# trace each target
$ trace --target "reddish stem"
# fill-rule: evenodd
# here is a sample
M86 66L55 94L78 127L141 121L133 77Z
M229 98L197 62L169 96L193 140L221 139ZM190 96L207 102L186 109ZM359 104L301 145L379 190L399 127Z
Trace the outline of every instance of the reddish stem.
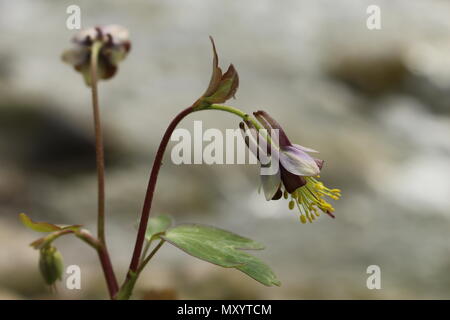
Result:
M140 259L145 238L146 231L156 184L159 172L167 145L173 132L180 121L189 114L194 111L194 105L185 109L176 116L169 125L166 130L157 151L151 172L143 207L138 231L135 245L133 255L128 272L127 279L130 279L130 272L136 273L138 269Z
M111 299L113 299L118 290L118 285L107 249L105 235L105 174L104 157L103 136L101 124L99 103L98 103L97 72L99 51L102 45L101 41L95 41L92 46L91 53L91 78L92 100L95 135L96 164L97 170L98 194L98 237L100 244L97 249L103 271Z
M107 249L103 244L100 244L100 245L97 250L105 278L108 287L108 291L111 299L114 299L119 289L119 288L111 262Z

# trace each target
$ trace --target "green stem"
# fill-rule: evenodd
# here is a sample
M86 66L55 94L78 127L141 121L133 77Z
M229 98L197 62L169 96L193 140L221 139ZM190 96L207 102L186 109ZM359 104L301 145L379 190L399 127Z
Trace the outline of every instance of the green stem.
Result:
M95 41L92 45L90 61L91 67L91 81L92 97L93 115L95 134L96 164L97 170L98 198L98 237L100 244L97 249L100 260L107 284L109 293L111 298L114 298L119 288L118 285L107 248L105 237L105 177L103 135L102 131L98 98L97 80L98 58L100 50L103 44L101 41Z
M212 104L205 108L200 110L217 110L227 112L236 115L246 121L250 121L254 126L257 130L263 129L257 121L248 114L234 107L222 105Z
M146 256L151 245L152 241L147 241L147 242L143 250L143 252L141 256L141 264L142 262L142 261Z
M156 253L162 246L164 244L165 240L161 239L161 240L158 244L151 252L141 263L137 271L137 275L139 275L148 263Z
M259 122L252 117L251 117L246 113L234 107L222 105L213 104L201 109L198 110L217 110L227 112L236 115L241 118L245 121L250 121L253 125L267 141L271 146L272 147L278 150L279 146L274 143L272 143L272 139L269 132L264 133L265 129L261 126Z
M74 233L74 230L69 229L65 229L65 230L56 231L51 233L44 237L40 238L29 245L37 249L47 246L60 237L65 235Z
M100 115L100 111L98 99L97 77L98 61L98 57L102 44L100 41L95 41L92 46L91 53L91 82L92 96L93 116L95 132L96 163L97 169L98 195L98 237L101 243L105 244L105 198L104 165L104 153L103 138Z
M80 239L96 250L98 250L100 245L99 241L95 238L91 236L87 230L82 229L78 230L74 229L64 229L62 230L53 232L44 237L37 240L30 244L33 247L37 249L45 246L51 243L60 237L69 234L73 234Z
M134 287L139 276L148 263L157 252L161 248L165 241L165 240L161 239L161 240L158 244L144 260L140 264L136 272L129 271L128 277L126 281L120 289L116 296L116 300L127 300L131 297Z
M90 233L84 230L79 230L81 231L74 232L75 236L76 236L82 240L93 248L97 250L99 250L99 248L101 245L98 240L91 235L90 234Z

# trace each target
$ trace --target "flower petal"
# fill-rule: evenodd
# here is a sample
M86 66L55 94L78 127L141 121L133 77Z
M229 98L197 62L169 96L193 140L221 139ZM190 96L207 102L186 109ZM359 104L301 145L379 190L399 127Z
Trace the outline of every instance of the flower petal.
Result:
M316 163L320 170L322 170L323 165L324 161L325 160L318 159L316 158L314 159Z
M293 174L286 170L286 169L282 167L280 168L281 174L281 178L284 186L288 193L291 193L306 184L306 180L304 177Z
M101 55L99 59L98 68L98 75L99 79L107 79L111 78L116 74L118 67L112 63L109 59Z
M114 46L125 44L129 42L129 33L127 29L122 26L115 24L110 24L112 25L107 25L99 27L101 31L104 36L110 35Z
M277 172L279 173L272 175L260 175L263 189L265 196L266 200L268 201L272 200L277 193L279 189L281 184L280 171Z
M283 192L281 190L281 186L280 186L277 191L276 193L271 200L277 200L281 199L282 195L283 197Z
M280 147L291 146L292 144L281 126L270 116L264 111L258 111L253 113L254 115L263 126L265 127L270 133L271 129L275 129L279 130L279 141Z
M256 129L250 127L248 123L247 124L248 128L247 130L243 121L239 125L241 132L241 134L247 147L257 159L259 161L260 161L259 154L259 149L257 141Z
M305 152L314 153L319 153L319 151L314 150L314 149L302 146L298 144L293 144L291 145Z
M288 146L281 149L280 155L280 161L283 167L291 173L296 175L303 176L317 176L320 172L319 166L318 166L313 158L303 151L299 149L292 146Z
M91 27L89 28L83 29L79 31L75 34L73 38L73 42L82 45L86 45L97 37L98 33L95 27Z
M71 49L64 51L61 57L64 62L69 64L73 66L79 66L86 63L89 63L89 58L90 54L88 48L79 46L78 46Z
M107 47L103 48L101 52L101 56L103 56L105 60L109 60L108 61L111 65L116 66L122 61L126 58L127 54L128 54L127 47L121 46L115 46L109 48Z
M241 133L247 146L253 154L262 165L269 165L273 161L279 161L276 153L274 153L274 157L271 157L271 144L267 141L266 137L262 136L262 133L255 128L253 124L249 121L245 120L244 122L241 122L239 126L241 130Z

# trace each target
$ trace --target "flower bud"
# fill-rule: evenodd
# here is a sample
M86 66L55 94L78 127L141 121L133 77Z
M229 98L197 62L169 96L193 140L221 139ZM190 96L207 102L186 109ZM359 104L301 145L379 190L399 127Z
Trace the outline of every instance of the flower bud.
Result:
M44 279L47 284L50 285L54 284L57 280L61 280L63 272L63 259L61 254L55 247L51 246L47 246L40 249L39 268Z

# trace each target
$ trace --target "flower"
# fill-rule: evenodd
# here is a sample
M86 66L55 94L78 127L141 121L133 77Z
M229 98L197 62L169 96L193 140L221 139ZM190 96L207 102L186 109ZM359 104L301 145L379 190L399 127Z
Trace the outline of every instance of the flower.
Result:
M223 74L221 69L218 65L218 57L214 41L210 35L213 51L213 70L210 82L208 87L204 94L197 100L196 104L201 107L205 107L211 104L218 103L222 103L228 100L234 96L238 88L239 84L239 79L238 74L232 63L228 68L227 71Z
M74 47L65 51L62 55L62 60L74 67L76 71L81 72L87 85L90 86L91 82L90 67L90 59L92 46L95 41L101 42L101 47L99 53L97 74L99 79L108 79L114 76L117 71L118 65L127 55L131 47L128 30L121 26L117 25L107 25L105 26L93 27L79 31L73 38Z
M308 153L318 153L314 150L297 144L292 144L282 127L269 115L263 111L258 111L253 114L263 128L267 130L269 136L264 138L272 145L278 142L275 148L269 148L272 152L271 157L272 161L278 161L279 169L276 174L268 175L261 174L262 187L267 200L277 200L281 198L290 199L288 206L291 210L297 207L300 213L300 219L302 223L311 222L317 218L320 214L319 210L329 215L334 218L332 205L325 200L325 196L335 200L339 199L341 195L339 189L328 189L323 183L318 180L324 161L313 157ZM256 127L249 121L245 121L245 123L252 133L253 139L250 140L247 133L245 141L250 148L251 141L255 144L255 135ZM260 161L261 143L256 143L258 152L257 156ZM240 125L241 130L245 131L245 126L243 122ZM274 137L274 132L278 132L278 137ZM257 136L262 137L261 133Z

